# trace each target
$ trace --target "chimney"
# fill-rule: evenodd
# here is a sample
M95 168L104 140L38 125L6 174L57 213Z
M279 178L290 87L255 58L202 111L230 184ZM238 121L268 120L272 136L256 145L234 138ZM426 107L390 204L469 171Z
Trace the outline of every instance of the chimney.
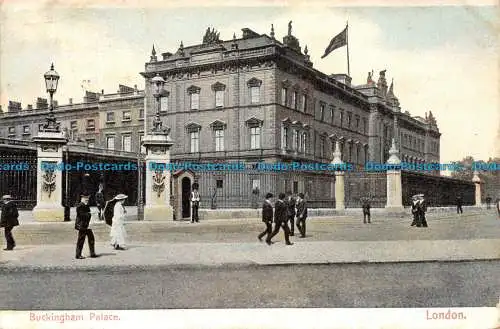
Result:
M58 107L58 101L57 100L53 100L53 103L54 109Z
M242 38L244 39L255 38L260 36L259 34L248 28L243 28L242 31L243 33Z
M27 106L27 110L31 110L29 111L33 110L33 108L32 104L28 104Z
M22 110L21 102L9 101L8 112L17 112Z
M36 103L36 109L41 110L49 109L48 108L48 104L47 99L38 97Z
M73 99L71 98L69 98L69 105L72 105L73 103Z
M104 89L102 89L101 92L102 95L104 95Z
M119 88L118 93L121 94L133 93L134 91L134 89L128 86L119 84Z
M97 93L86 91L86 93L84 97L84 103L87 103L94 102L98 101L99 96L98 93Z

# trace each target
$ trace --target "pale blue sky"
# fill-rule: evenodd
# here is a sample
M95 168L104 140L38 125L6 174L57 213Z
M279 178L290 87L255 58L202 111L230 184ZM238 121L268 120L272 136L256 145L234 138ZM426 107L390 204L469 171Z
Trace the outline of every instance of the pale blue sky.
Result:
M493 155L494 145L498 143L496 122L500 122L498 94L498 68L497 9L493 7L350 7L271 7L135 8L107 8L93 9L61 8L43 4L20 10L11 3L1 5L0 103L5 111L9 100L21 101L23 105L33 104L36 97L45 96L42 74L48 70L53 60L61 78L56 97L60 104L66 104L71 96L78 103L83 95L81 80L91 80L90 90L115 93L119 83L143 87L145 81L139 74L148 60L153 42L158 52L175 52L182 40L185 46L200 43L207 27L214 27L221 32L221 39L231 39L234 32L240 38L241 28L248 27L259 33L269 33L271 23L275 25L276 35L279 40L287 33L287 22L293 19L293 34L299 38L302 48L307 44L314 66L327 74L346 72L345 48L337 50L324 59L319 59L331 38L342 30L348 19L351 74L354 84L365 83L367 72L374 69L377 77L380 70L387 69L388 79L395 79L395 91L400 100L403 111L408 110L414 115L424 116L426 111L433 110L442 133L442 161L451 161L469 154L485 158Z

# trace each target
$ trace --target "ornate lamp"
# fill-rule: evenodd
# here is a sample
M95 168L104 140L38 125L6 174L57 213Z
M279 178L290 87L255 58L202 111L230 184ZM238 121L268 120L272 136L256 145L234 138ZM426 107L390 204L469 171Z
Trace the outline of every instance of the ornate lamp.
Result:
M54 64L52 63L50 71L46 72L44 76L46 87L46 89L50 96L50 103L49 114L47 118L47 123L44 125L43 130L49 132L59 132L60 130L59 126L56 122L55 117L53 113L53 94L57 91L58 81L60 77L58 73L54 69Z
M157 109L155 117L153 121L153 132L161 132L162 130L162 122L160 118L160 111L161 107L160 98L163 93L164 89L165 82L167 82L158 74L153 78L151 79L152 87L152 93L155 98L156 98L157 102Z

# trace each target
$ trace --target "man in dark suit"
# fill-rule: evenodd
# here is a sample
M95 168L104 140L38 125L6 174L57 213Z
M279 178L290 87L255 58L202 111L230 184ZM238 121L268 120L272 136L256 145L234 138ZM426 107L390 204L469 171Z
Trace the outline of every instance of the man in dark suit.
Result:
M198 213L200 201L200 195L198 190L199 186L198 183L194 183L193 186L193 190L191 193L190 198L192 210L192 216L191 223L198 222L199 222L199 215Z
M3 203L0 221L0 227L4 227L4 232L7 245L4 250L7 251L13 250L16 245L12 234L12 230L14 227L19 225L18 216L18 212L16 204L12 201L12 197L9 195L4 195L2 198Z
M272 232L273 211L273 207L270 199L273 197L273 193L267 193L265 197L265 200L262 206L262 222L264 222L266 226L266 229L261 233L258 236L259 241L261 241L265 234L269 236Z
M363 201L362 205L363 213L363 223L371 223L371 217L370 210L371 206L368 198L364 198Z
M284 201L285 197L285 193L281 193L278 199L275 204L275 211L274 215L275 227L272 233L267 237L266 242L269 246L272 244L271 240L279 231L281 227L284 230L286 245L292 245L289 239L289 235L290 233L289 228L287 222L288 213L287 206Z
M89 195L85 194L81 196L81 200L80 204L76 207L77 214L75 224L75 229L78 230L78 235L76 247L76 259L85 259L82 255L82 251L86 236L87 237L90 251L90 257L94 258L98 257L95 252L95 240L94 235L92 231L89 227L91 216L90 208L88 205L89 199Z
M419 219L418 204L418 197L419 196L415 195L413 196L412 197L412 202L411 209L413 217L413 222L412 220L411 226L415 226L419 227L420 225Z
M288 191L287 194L286 202L288 216L288 220L290 223L290 236L294 236L294 232L295 218L296 212L295 208L296 204L296 201L291 191Z
M462 199L460 195L458 196L457 196L456 200L457 210L457 214L461 214L463 213L462 204Z
M423 194L420 194L419 197L418 204L419 224L421 224L423 228L424 227L428 227L428 225L426 221L425 214L427 210L427 205Z
M297 203L296 205L297 209L297 222L296 224L298 229L301 234L300 238L305 238L306 236L306 227L307 209L307 205L303 193L299 193Z

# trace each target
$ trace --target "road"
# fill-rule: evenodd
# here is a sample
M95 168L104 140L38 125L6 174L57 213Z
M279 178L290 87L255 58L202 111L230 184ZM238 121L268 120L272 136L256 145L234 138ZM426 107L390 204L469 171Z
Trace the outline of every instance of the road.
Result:
M139 309L188 308L292 308L317 307L340 308L361 307L365 308L380 307L462 307L496 306L500 292L500 261L485 262L433 263L315 265L271 266L236 268L156 268L146 270L75 272L17 272L0 274L0 309L30 310L45 309L57 310L66 309Z

